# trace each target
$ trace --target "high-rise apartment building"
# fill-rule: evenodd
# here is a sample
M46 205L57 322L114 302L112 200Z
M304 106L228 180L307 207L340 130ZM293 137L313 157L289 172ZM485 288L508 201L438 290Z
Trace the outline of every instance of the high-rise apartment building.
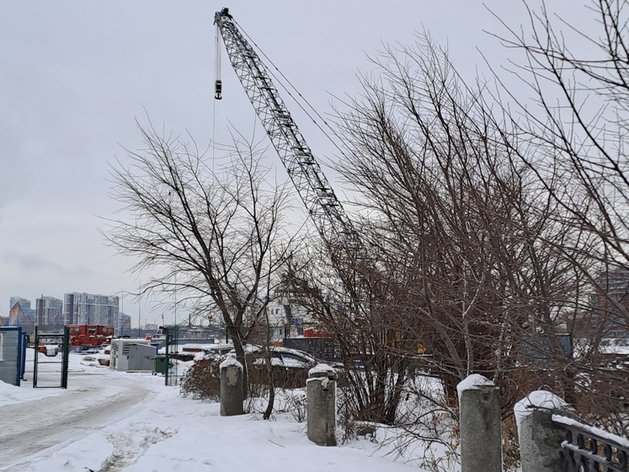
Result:
M9 321L9 325L22 327L27 334L33 333L36 322L35 310L31 308L31 301L20 297L10 297Z
M36 316L38 329L49 332L52 331L58 331L62 329L64 325L63 308L63 300L48 296L43 296L40 298L36 299Z
M119 297L73 292L64 294L63 315L66 325L84 325L91 324L110 325L119 326Z
M35 310L31 308L31 301L27 299L20 297L10 297L10 302L9 311L14 308L17 303L21 311L24 315L30 317L34 319L35 315Z
M606 335L617 335L626 336L629 332L629 269L623 267L610 270L603 273L599 276L597 280L599 291L592 296L592 305L593 311L590 322L593 328L601 330Z

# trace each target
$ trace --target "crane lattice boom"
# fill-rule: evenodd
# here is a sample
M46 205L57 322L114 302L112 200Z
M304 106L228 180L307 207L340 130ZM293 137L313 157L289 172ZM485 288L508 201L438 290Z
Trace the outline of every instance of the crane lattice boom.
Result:
M231 63L262 124L288 173L318 231L328 248L341 247L346 251L355 252L359 245L357 233L302 135L272 81L268 70L255 51L245 38L226 8L215 14L215 22L222 38Z

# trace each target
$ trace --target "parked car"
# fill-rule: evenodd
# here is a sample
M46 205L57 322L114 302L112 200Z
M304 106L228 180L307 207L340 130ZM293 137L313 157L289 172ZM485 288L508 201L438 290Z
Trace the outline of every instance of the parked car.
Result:
M317 360L312 356L306 352L288 348L271 346L270 349L271 364L275 366L281 366L287 369L309 369L313 367L317 364ZM254 354L256 358L256 363L265 363L265 351L261 348L260 351Z
M57 344L46 344L38 346L38 352L42 353L48 357L56 357L59 352L59 345Z
M269 355L270 355L271 367L276 386L282 388L292 388L305 387L308 376L308 371L318 363L314 357L305 352L293 349L273 346L269 346L268 351L261 346L253 345L247 345L245 348L245 358L248 365L249 380L253 384L264 384L268 382L268 372L266 360L267 351ZM230 350L229 356L236 356L235 350Z
M226 344L211 344L202 346L201 350L205 355L216 356L220 356L225 355L231 352L234 347L230 344Z

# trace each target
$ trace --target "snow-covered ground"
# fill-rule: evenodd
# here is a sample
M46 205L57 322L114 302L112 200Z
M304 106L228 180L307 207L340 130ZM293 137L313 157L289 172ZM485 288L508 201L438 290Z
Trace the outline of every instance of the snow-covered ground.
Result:
M369 470L422 472L417 466L398 461L376 442L364 439L339 447L321 447L307 441L304 424L279 414L273 421L263 421L255 413L230 418L219 416L219 405L181 397L178 387L165 387L163 377L149 374L116 372L76 355L70 355L69 389L32 389L32 381L23 382L21 387L14 387L0 382L0 471L22 472L89 471L111 472L124 471L132 472L211 471L363 472ZM32 358L27 366L27 380L32 372Z

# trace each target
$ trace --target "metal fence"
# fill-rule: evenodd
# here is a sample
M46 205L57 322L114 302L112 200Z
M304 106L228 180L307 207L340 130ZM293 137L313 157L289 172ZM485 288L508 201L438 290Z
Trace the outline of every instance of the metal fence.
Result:
M521 472L629 472L629 440L585 423L568 403L550 392L541 390L532 392L514 405L520 453ZM502 457L502 438L500 420L500 398L497 385L481 375L472 374L458 385L460 414L461 450L462 472L499 472L503 470Z
M629 472L628 460L629 456L629 441L621 437L606 432L597 428L582 424L570 418L558 415L552 415L552 421L563 429L565 435L562 445L562 472Z

